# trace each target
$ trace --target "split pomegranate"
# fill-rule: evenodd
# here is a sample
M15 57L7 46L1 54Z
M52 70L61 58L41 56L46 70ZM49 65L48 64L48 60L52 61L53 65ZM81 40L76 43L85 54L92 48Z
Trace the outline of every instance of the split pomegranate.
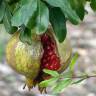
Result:
M51 38L49 38L51 37L46 34L43 34L41 37L41 42L43 46L44 51L43 55L41 59L41 67L44 68L52 70L58 70L60 67L60 60L56 53L56 46L54 42L54 40L53 42Z
M41 80L42 80L43 76L45 76L44 72L42 75L42 71L44 68L57 71L60 72L64 71L67 67L70 61L71 55L71 49L69 41L66 39L63 43L59 43L57 39L54 34L53 30L50 28L48 28L47 32L44 34L40 36L37 36L36 34L33 36L32 34L32 43L33 44L29 45L26 43L21 42L19 38L20 33L18 32L15 33L9 41L6 48L6 56L8 64L17 72L25 76L26 78L26 84L30 90L32 87L32 86ZM37 32L33 32L35 33Z

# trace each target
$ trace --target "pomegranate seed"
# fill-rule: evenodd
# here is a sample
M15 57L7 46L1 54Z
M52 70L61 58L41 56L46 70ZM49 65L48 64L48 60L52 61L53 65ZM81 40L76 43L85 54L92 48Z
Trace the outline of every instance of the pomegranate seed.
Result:
M58 70L60 67L60 60L56 53L56 49L55 51L56 47L55 49L55 44L51 39L51 37L46 34L43 34L41 37L41 42L43 46L44 52L41 60L41 64L42 68L46 68L52 70Z

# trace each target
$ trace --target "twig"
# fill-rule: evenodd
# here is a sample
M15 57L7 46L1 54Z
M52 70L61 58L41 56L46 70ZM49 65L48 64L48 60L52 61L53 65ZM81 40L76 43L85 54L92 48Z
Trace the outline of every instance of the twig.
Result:
M96 75L84 75L80 76L72 76L72 78L85 78L85 79L89 78L96 77Z
M64 77L62 78L62 74L59 79L70 78L75 79L81 79L79 78L84 79L82 78L86 79L94 77L96 77L96 74L92 75L87 75L75 76L74 75L69 77Z

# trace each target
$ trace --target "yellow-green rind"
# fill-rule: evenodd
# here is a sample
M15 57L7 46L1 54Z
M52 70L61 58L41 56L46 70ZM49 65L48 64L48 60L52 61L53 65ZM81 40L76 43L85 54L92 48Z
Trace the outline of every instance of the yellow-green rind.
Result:
M40 60L42 48L41 44L39 40L35 40L32 44L33 45L30 45L23 43L19 40L19 33L15 33L9 41L6 48L6 56L8 63L14 70L23 75L27 78L34 79L36 78L39 72L40 68Z

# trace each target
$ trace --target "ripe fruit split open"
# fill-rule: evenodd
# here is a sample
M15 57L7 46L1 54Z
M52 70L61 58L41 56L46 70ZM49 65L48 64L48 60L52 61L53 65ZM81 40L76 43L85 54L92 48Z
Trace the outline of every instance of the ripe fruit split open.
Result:
M58 70L60 67L60 59L58 55L57 57L56 48L56 44L55 43L50 36L45 33L45 35L44 33L41 37L41 40L43 47L44 52L42 57L41 60L41 67L44 68L52 70Z
M6 57L9 65L17 72L25 76L26 78L26 84L30 90L36 83L37 82L39 82L44 74L45 73L41 74L43 69L46 68L46 69L55 70L59 72L60 72L64 71L67 67L69 63L71 56L71 49L69 41L66 39L63 43L59 43L54 34L51 28L48 28L47 32L42 35L38 36L34 36L31 45L29 45L26 43L21 42L19 38L20 33L18 32L15 33L9 41L6 48Z

